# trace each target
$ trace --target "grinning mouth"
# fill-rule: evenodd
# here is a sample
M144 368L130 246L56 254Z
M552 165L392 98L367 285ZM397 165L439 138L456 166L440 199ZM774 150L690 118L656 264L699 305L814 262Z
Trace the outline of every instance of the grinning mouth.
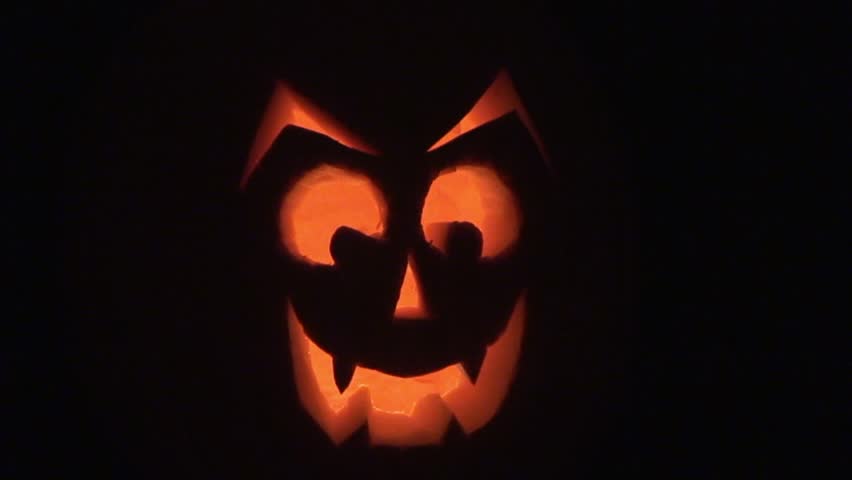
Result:
M348 382L340 382L340 367L335 368L335 359L312 341L307 335L290 302L288 302L288 323L295 378L300 399L303 406L335 444L340 444L367 422L371 444L405 446L440 444L453 416L467 435L486 425L497 412L513 380L519 356L525 318L525 296L522 292L517 301L506 328L496 341L488 347L479 365L457 363L423 375L403 378L356 365L353 371L344 373L351 376ZM342 390L337 387L342 383L347 384Z

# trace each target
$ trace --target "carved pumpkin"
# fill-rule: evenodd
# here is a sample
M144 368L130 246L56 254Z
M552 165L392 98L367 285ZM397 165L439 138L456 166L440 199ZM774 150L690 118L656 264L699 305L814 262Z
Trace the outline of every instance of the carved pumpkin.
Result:
M532 248L528 240L530 183L529 167L547 156L507 73L502 71L465 116L426 151L387 154L367 143L285 83L278 84L259 128L241 184L250 201L262 247L276 252L274 268L288 274L287 294L281 305L286 314L294 377L301 405L335 444L340 444L366 423L372 445L408 446L440 443L452 420L468 435L484 426L497 414L509 391L519 363L526 318L526 267Z

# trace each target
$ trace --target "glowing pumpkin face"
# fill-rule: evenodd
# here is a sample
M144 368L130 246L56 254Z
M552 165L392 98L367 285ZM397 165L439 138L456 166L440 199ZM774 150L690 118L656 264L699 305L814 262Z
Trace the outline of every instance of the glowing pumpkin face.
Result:
M541 144L507 74L502 72L465 117L427 151L384 157L286 85L279 84L259 130L243 180L266 248L276 251L289 281L282 307L286 309L294 375L301 404L335 444L341 443L366 422L372 444L407 446L440 443L453 418L468 435L492 420L506 397L518 366L525 320L526 283L524 272L530 249L525 235L530 221L524 210L524 167L532 156L545 156Z

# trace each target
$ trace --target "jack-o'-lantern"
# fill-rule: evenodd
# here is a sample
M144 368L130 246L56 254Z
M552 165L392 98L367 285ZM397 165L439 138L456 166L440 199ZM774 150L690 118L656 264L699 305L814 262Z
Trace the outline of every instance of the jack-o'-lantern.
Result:
M449 132L436 132L437 142L423 151L383 152L380 146L369 145L326 111L285 83L278 83L259 127L241 185L250 202L262 248L277 252L274 268L287 272L289 280L281 301L282 318L285 314L295 383L301 405L333 442L340 444L366 423L372 445L412 446L440 443L452 421L469 435L494 418L507 396L519 365L526 318L527 266L534 248L527 233L537 221L529 200L536 187L530 165L545 165L546 153L508 74L503 70Z

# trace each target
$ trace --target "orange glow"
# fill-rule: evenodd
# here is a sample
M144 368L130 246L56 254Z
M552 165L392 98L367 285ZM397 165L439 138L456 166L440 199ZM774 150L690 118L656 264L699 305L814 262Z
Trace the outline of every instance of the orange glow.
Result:
M375 150L361 141L333 118L284 83L278 81L258 130L249 156L249 160L244 172L241 185L244 186L250 176L279 134L288 125L293 125L322 134L341 144L353 149L372 154L376 154Z
M487 257L497 255L514 243L518 236L521 223L521 215L512 193L492 169L482 166L465 165L448 170L433 181L426 198L421 218L426 239L445 252L445 222L471 222L481 231L483 243L482 255Z
M464 117L427 151L432 151L450 142L460 136L513 111L517 113L520 119L532 136L542 156L548 161L548 156L538 133L531 119L518 94L510 77L506 71L501 71L486 91Z
M340 168L327 165L322 165L310 171L297 181L285 197L280 210L280 226L283 243L291 253L316 263L334 264L330 251L330 240L337 229L341 226L347 226L368 235L382 235L386 209L381 194L367 177Z
M415 274L412 268L412 258L409 257L405 273L395 311L395 317L400 319L413 318L423 318L426 314L421 295L420 287Z
M453 415L468 435L485 425L497 412L505 397L514 375L519 356L525 318L525 297L523 293L517 302L505 331L488 349L476 385L471 383L460 364L452 365L441 370L420 376L408 378L397 377L357 366L350 384L343 393L339 392L334 382L332 357L308 338L292 306L288 305L288 325L297 388L302 405L336 445L342 442L367 421L371 442L376 445L410 446L440 443Z

